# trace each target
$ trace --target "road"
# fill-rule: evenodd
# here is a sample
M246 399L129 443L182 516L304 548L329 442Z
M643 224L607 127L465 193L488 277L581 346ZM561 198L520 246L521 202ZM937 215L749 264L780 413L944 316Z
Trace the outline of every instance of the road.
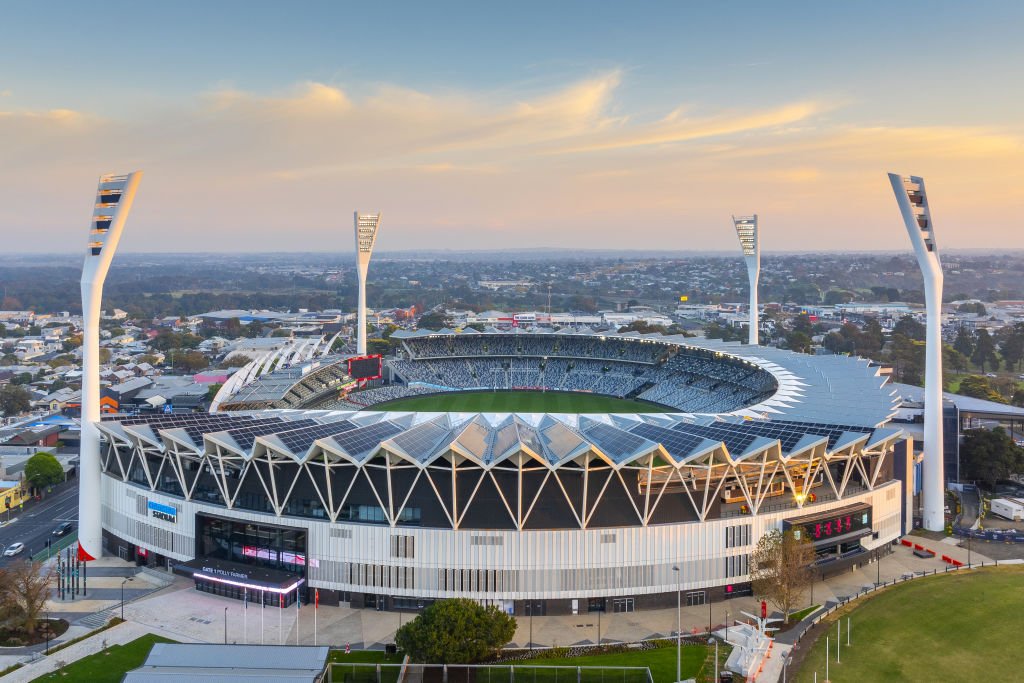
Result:
M78 483L76 479L62 485L41 501L27 504L23 510L12 509L9 513L12 520L16 520L0 528L0 546L5 547L15 542L24 542L28 548L16 558L28 558L34 553L44 549L54 527L61 521L72 521L77 526L78 504ZM12 558L0 557L0 567L9 562ZM2 519L6 520L8 513L4 511Z

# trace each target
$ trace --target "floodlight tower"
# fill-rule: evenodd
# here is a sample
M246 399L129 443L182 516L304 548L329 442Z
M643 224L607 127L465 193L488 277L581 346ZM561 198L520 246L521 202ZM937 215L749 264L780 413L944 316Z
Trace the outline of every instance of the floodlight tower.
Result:
M758 345L759 339L758 284L760 269L760 253L758 231L758 218L756 214L751 216L732 217L737 235L739 239L747 267L750 291L750 317L748 339L750 345Z
M366 353L366 283L368 268L379 227L382 214L361 214L357 210L354 214L354 222L357 262L358 289L358 318L357 351L361 355Z
M95 425L100 419L100 381L99 327L104 283L127 217L130 211L142 172L137 171L126 175L105 175L100 177L90 226L89 239L81 277L82 308L83 312L81 417L78 551L79 559L87 561L100 557L102 553L101 506L101 471L99 433Z
M889 173L889 178L923 276L926 306L926 335L924 404L924 452L922 489L924 528L941 532L944 528L944 447L942 413L942 382L941 309L943 286L943 274L934 236L924 180L920 177Z

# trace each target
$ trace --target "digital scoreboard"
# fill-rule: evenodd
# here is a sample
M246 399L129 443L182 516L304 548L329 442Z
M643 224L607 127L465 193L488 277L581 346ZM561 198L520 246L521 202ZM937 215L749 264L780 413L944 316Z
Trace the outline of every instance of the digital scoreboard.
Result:
M872 507L864 503L835 510L797 518L788 519L783 521L783 531L799 528L804 529L814 544L852 540L872 533Z
M348 358L348 373L354 380L370 380L382 378L382 357L379 353L365 356Z

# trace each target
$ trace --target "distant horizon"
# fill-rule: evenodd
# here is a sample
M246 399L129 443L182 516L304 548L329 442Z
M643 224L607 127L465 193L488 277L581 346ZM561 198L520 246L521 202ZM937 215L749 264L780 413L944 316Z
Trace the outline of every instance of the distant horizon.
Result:
M398 256L447 254L458 255L497 255L511 254L540 255L551 253L553 258L574 254L614 257L618 255L629 255L647 258L673 258L689 256L715 256L743 258L739 248L733 250L723 249L647 249L643 248L627 249L600 248L548 247L523 247L525 248L430 249L374 250L373 260ZM355 257L354 249L350 251L306 250L243 251L212 250L200 251L150 251L120 250L114 260L115 266L119 258L126 256L213 256L236 255L242 257L253 257L283 255L296 256L305 255ZM905 249L834 249L781 250L761 249L762 256L790 256L813 255L869 256L904 255L911 259L915 256L909 246ZM73 251L8 251L0 256L0 263L9 258L23 257L44 258L48 256L64 258L85 257L85 248ZM1024 247L1006 248L978 247L974 248L952 248L941 251L943 255L963 255L1014 254L1024 252Z

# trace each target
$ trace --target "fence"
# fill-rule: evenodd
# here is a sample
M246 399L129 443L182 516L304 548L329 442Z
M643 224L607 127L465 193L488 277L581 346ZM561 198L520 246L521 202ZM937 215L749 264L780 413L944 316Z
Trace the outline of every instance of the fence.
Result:
M33 562L44 561L56 556L59 552L77 542L77 530L68 534L52 544L49 548L45 548L39 552L35 553L32 557Z
M328 683L445 683L654 683L648 667L552 666L526 665L444 665L348 663L333 663L328 670Z

